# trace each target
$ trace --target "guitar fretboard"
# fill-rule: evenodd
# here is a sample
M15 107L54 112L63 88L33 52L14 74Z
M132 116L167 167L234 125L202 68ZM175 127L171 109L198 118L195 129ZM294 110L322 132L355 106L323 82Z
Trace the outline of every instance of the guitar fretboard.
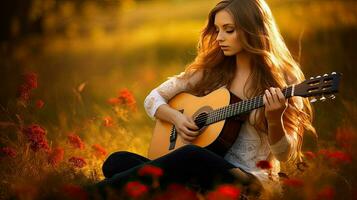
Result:
M209 125L219 121L224 120L227 118L242 114L247 112L264 106L263 99L263 95L262 95L254 97L254 98L242 101L220 108L209 113L208 112L208 117L206 122L205 125ZM293 96L293 92L294 86L289 86L291 87L283 88L282 92L286 98Z

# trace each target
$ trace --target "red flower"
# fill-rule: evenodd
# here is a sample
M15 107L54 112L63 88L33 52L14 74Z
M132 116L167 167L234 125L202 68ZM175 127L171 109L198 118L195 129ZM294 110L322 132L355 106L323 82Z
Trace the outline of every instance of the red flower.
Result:
M94 144L93 143L92 148L95 152L95 155L98 157L105 157L107 155L107 151L102 146L98 144Z
M257 167L263 169L271 169L272 168L272 164L268 161L266 160L262 160L257 163L256 164Z
M22 101L27 102L30 98L31 90L27 85L23 84L24 85L20 85L18 89L18 98Z
M113 126L114 122L112 118L109 116L105 117L103 119L103 124L104 126L109 127Z
M65 184L67 185L63 185L60 190L64 193L62 194L64 194L72 199L84 200L88 199L88 195L85 190L83 190L80 186L71 184Z
M219 186L213 191L208 193L207 195L207 199L210 200L234 200L239 199L239 198L241 191L239 187L229 184L224 184Z
M171 184L167 187L166 191L158 195L153 199L156 200L183 200L181 199L188 200L199 200L195 192L188 188L182 185L178 184Z
M163 170L161 168L151 165L147 165L143 166L143 167L139 169L138 174L140 176L146 176L146 175L154 177L161 177L163 174Z
M23 75L23 76L25 84L31 89L33 89L37 88L38 84L37 78L38 78L37 74L32 72L29 72Z
M36 107L39 109L43 108L44 104L44 101L42 100L37 100L36 103Z
M336 131L336 143L342 147L348 149L350 149L352 146L355 140L355 131L350 127L338 127Z
M331 161L335 164L341 163L342 164L346 164L352 162L352 157L348 154L344 152L340 151L332 151L325 149L323 149L319 151L319 154L323 155L325 158L330 160Z
M307 152L304 152L304 154L307 158L311 160L315 158L316 156L313 152L309 151L305 151Z
M53 166L57 166L60 162L62 162L64 155L64 149L60 147L56 147L58 148L54 148L50 154L48 158L48 162Z
M37 151L41 149L44 149L45 151L49 151L49 147L46 136L46 130L40 126L36 124L33 124L24 129L23 132L27 137L30 142L30 146L32 150Z
M1 157L5 156L13 158L16 157L17 153L15 149L11 147L1 147L0 150L0 155Z
M304 181L300 179L294 178L288 178L283 180L283 184L291 187L302 187L304 185Z
M80 137L74 133L69 133L67 137L68 138L68 142L72 145L72 147L80 149L84 149L85 148L85 144L84 143Z
M137 181L131 181L126 184L124 189L127 194L131 197L133 198L137 198L142 196L146 194L147 193L149 189L148 186L145 185Z
M87 164L85 160L83 159L85 158L77 157L73 157L75 156L71 157L68 161L75 167L78 168L82 168Z
M136 101L134 96L131 91L126 88L125 88L120 91L119 92L118 99L120 104L125 105L132 109L135 109Z
M119 104L120 100L119 99L114 97L115 98L110 98L106 101L110 104L113 105Z
M317 193L317 197L316 199L326 200L330 200L334 199L335 193L335 192L334 188L333 188L329 186L323 188Z

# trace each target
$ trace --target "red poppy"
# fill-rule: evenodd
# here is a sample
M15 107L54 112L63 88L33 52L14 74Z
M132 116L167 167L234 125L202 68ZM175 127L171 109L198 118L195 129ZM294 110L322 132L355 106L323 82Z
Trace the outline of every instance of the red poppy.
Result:
M16 157L17 153L15 149L11 147L1 147L0 150L0 155L1 157L5 156L13 158Z
M48 162L53 166L57 166L60 162L62 162L64 155L64 149L60 147L56 147L58 148L54 148L50 154L48 158Z
M311 151L308 151L304 152L304 154L307 158L311 160L315 158L317 156Z
M79 136L72 132L68 134L67 139L68 137L68 141L72 146L72 147L80 149L84 149L85 148L85 144Z
M36 124L32 124L23 130L23 132L27 137L30 142L30 146L32 150L37 151L42 149L46 151L49 151L49 147L46 136L46 130L40 126Z
M304 181L300 179L296 178L286 178L288 179L284 179L283 182L284 185L292 187L302 187L304 185Z
M70 184L65 184L67 185L63 185L60 190L61 190L62 193L68 197L70 197L72 199L84 200L88 199L88 195L85 190L80 187L81 186Z
M119 104L120 100L119 99L114 97L115 98L110 98L106 101L110 104L113 105Z
M334 199L335 193L335 192L334 188L333 188L329 186L325 187L318 191L317 196L316 200L317 199L326 200L330 200Z
M77 157L73 157L75 156L71 157L68 161L75 167L78 168L82 168L87 164L85 160L83 159L85 158Z
M262 160L257 163L256 164L257 167L263 169L271 169L272 168L272 164L268 161L266 160Z
M92 148L95 152L95 155L98 157L105 157L107 155L107 151L102 146L98 144L94 144L93 143Z
M135 109L136 101L134 96L131 91L126 88L125 88L120 91L119 92L118 99L120 104L125 105L132 109Z
M144 166L138 170L138 175L142 176L146 176L146 175L154 177L161 177L163 174L163 170L161 168L151 165L146 165Z
M44 104L44 101L42 100L37 100L36 103L36 107L39 109L43 108Z
M148 186L145 185L137 181L132 181L130 182L129 182L125 185L124 189L126 193L129 196L133 198L137 198L142 196L146 194L147 193L149 189Z
M26 102L30 99L31 90L27 85L23 84L19 86L18 91L18 97L21 101Z
M331 161L335 164L346 164L352 162L352 157L348 154L342 151L333 151L325 149L321 149L319 152L319 154L324 156L325 158L330 160Z
M37 88L38 84L37 78L38 80L38 76L37 74L32 72L27 72L29 73L25 73L23 76L25 84L31 89L33 89Z
M222 184L224 185L220 185L213 191L208 193L207 195L207 199L210 200L234 200L239 199L239 197L241 192L240 188L234 185L228 184Z
M103 119L103 124L105 127L109 127L113 126L114 122L112 118L109 116L105 117Z

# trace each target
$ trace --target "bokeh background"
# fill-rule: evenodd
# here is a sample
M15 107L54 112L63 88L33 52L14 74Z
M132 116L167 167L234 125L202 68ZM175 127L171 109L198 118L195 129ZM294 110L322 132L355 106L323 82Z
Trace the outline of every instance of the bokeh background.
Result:
M1 31L0 36L0 126L1 134L0 147L10 147L17 152L12 161L0 160L2 166L1 177L5 182L1 183L1 197L8 197L14 194L16 198L38 197L41 186L28 189L27 181L46 170L46 177L54 177L53 186L69 181L78 184L98 181L103 177L100 170L104 157L91 157L95 145L99 145L105 155L122 150L134 152L146 156L154 123L146 114L143 107L143 102L147 94L168 77L179 73L194 59L199 36L209 11L219 1L193 0L36 0L14 0L2 3L0 10ZM321 165L310 164L307 174L315 174L316 178L312 181L316 190L325 190L324 186L333 188L333 199L339 196L355 197L356 179L354 170L357 166L355 159L356 152L354 148L357 117L356 93L357 89L356 75L357 59L357 1L347 0L267 0L287 45L296 60L300 61L301 67L307 78L335 71L343 74L339 93L336 99L314 104L315 117L313 123L317 130L318 138L307 133L304 142L303 151L331 156L320 152L322 148L343 153L344 159L340 157L334 158L345 163L338 166L328 164L325 171L318 172ZM38 124L46 130L49 149L62 148L64 152L62 156L63 160L54 172L51 167L45 168L40 162L46 159L45 155L37 156L26 147L26 142L19 139L23 128L32 124ZM28 100L21 102L19 87L24 81L24 76L30 73L36 74L38 86L32 90ZM86 160L86 167L70 171L76 175L62 179L58 176L69 168L66 164L72 155L78 155ZM70 143L71 134L79 137L81 142L86 144L86 148L77 148ZM322 179L322 173L331 170L341 178ZM26 196L16 196L13 191L27 191ZM313 192L306 191L301 198L308 198ZM46 178L36 180L41 185ZM124 101L114 101L124 97ZM80 174L81 180L74 178ZM320 163L326 162L321 157Z

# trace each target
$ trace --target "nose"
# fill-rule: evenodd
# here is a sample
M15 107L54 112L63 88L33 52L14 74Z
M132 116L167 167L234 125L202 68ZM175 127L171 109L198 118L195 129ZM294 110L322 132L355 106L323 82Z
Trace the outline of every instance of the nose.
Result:
M217 34L216 39L216 41L220 42L224 41L224 38L222 33L221 32L220 30Z

